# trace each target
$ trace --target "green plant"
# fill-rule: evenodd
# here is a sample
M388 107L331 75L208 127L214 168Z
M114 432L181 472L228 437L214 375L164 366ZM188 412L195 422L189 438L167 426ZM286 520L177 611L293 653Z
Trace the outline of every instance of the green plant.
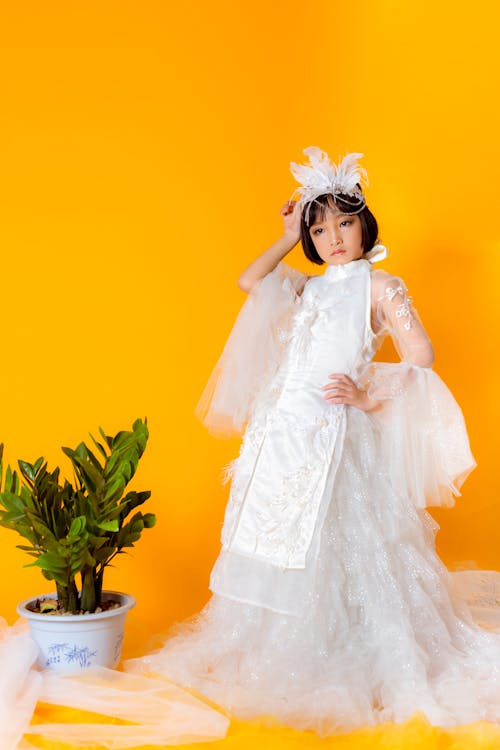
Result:
M103 439L101 443L91 436L95 448L93 452L83 441L74 450L66 447L61 448L70 460L74 471L74 482L60 480L60 467L49 472L44 458L40 457L33 464L18 460L19 474L8 466L3 476L3 443L0 447L0 525L17 531L30 544L17 546L37 559L31 565L40 567L46 579L55 581L59 607L69 612L94 612L101 603L104 570L117 555L134 546L141 536L143 529L154 526L156 519L155 514L136 511L150 496L150 491L123 493L135 473L148 439L147 419L134 421L131 431L120 431L112 438L99 429ZM77 575L81 580L80 591L77 585Z

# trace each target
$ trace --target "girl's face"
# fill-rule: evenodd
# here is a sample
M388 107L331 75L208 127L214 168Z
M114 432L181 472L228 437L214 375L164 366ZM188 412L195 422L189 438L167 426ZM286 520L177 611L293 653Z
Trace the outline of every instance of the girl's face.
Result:
M319 219L309 229L311 238L320 258L328 264L333 265L340 265L361 258L363 254L362 239L362 228L360 219L357 214L345 214L336 210L326 209L323 220Z

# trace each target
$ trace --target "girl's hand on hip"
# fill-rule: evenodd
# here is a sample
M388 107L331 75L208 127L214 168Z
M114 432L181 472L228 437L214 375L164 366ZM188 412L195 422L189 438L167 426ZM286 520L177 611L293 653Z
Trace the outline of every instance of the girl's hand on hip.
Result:
M325 392L324 398L331 404L344 404L353 406L363 411L370 411L376 407L378 403L370 398L366 392L358 388L351 378L344 374L336 374L329 375L333 382L322 387Z

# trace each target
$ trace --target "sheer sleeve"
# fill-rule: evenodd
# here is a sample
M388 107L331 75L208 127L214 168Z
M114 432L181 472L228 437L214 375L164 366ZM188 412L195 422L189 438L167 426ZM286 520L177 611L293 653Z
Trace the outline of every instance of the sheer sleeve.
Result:
M381 271L373 271L372 276L372 293L374 313L377 328L382 336L389 334L402 361L423 367L431 367L434 360L434 354L432 344L409 295L406 285L401 278L387 274Z
M240 435L257 400L276 371L288 339L292 316L308 277L281 261L276 268L255 285L242 306L220 357L215 366L195 408L195 414L213 435L225 438Z
M463 414L449 389L433 369L434 355L433 346L402 279L378 270L372 272L372 323L380 344L386 336L390 336L401 359L400 363L372 362L363 368L357 382L379 405L371 414L382 429L384 462L390 468L392 481L411 497L417 507L436 506L453 507L461 486L476 464L471 452Z

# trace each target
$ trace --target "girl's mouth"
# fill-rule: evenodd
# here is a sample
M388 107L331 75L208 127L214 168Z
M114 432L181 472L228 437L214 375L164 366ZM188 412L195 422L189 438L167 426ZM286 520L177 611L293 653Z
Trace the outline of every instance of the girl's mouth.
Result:
M341 249L339 250L335 250L337 251L332 252L332 255L337 255L345 253L345 250Z

